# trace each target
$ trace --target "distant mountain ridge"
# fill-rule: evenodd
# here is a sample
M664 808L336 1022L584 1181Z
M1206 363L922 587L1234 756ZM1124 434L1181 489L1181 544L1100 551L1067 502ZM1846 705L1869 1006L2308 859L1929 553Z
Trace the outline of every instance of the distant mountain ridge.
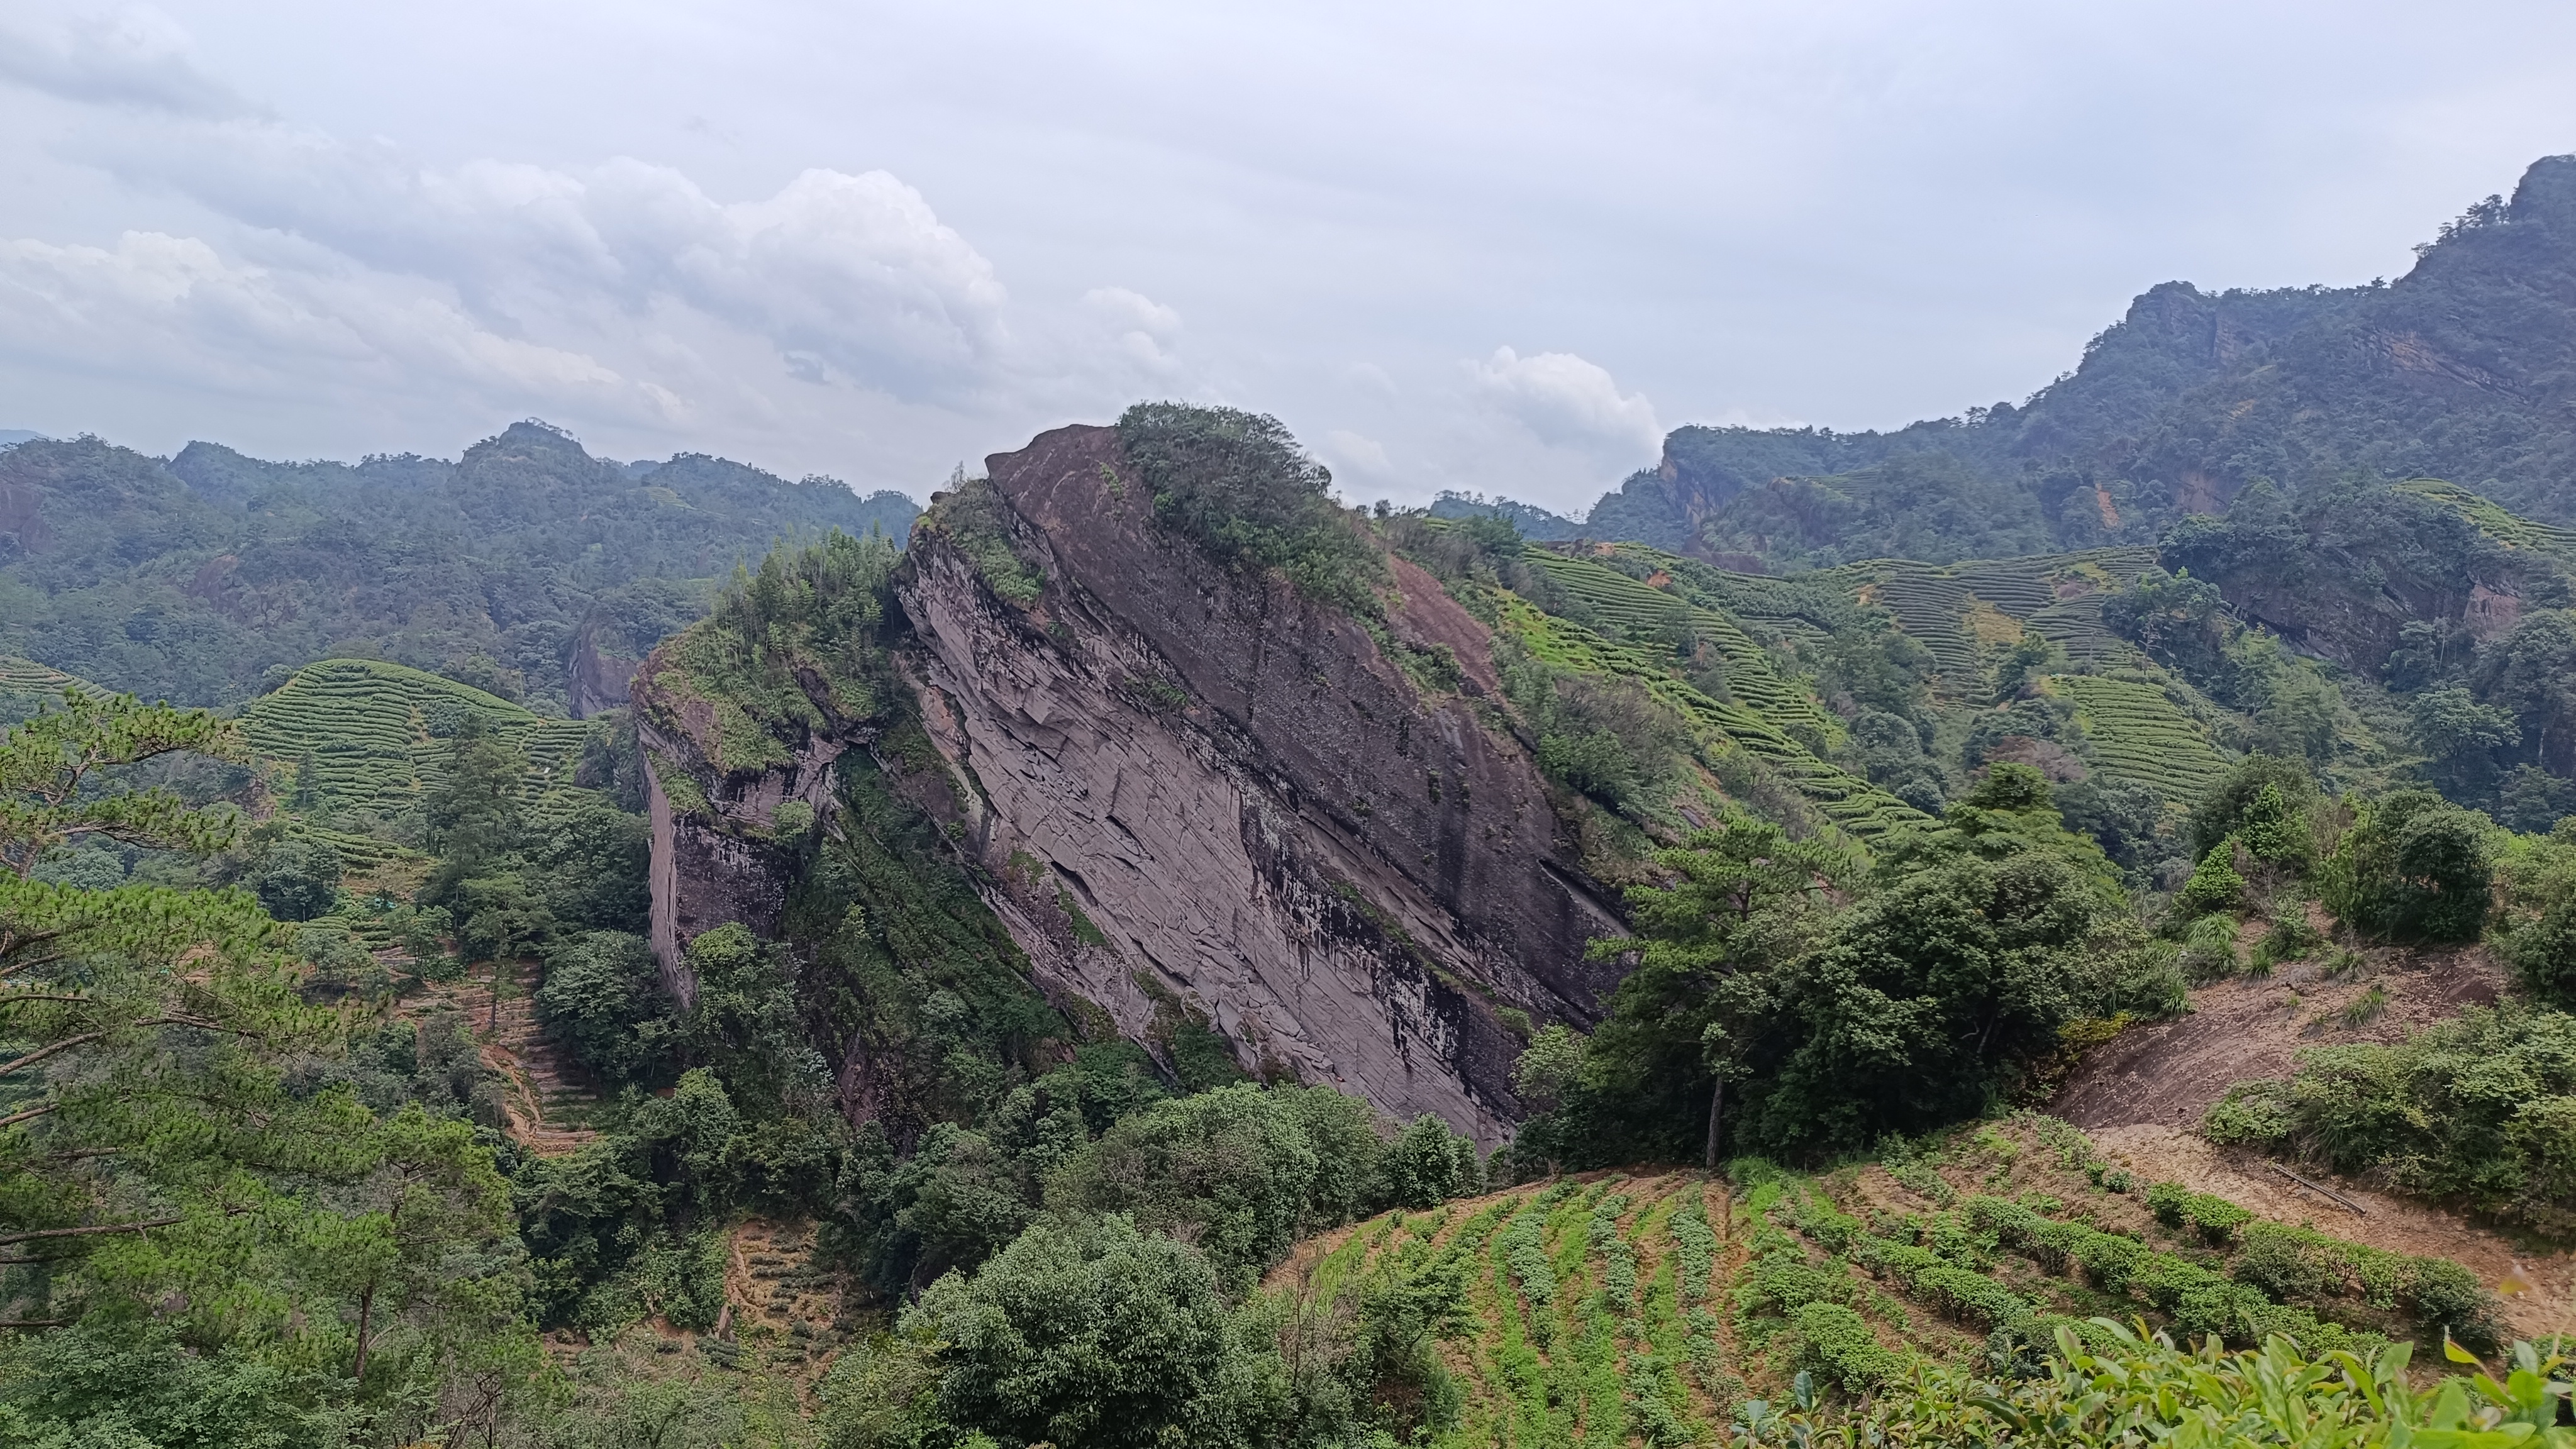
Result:
M826 531L906 533L918 507L898 492L861 497L834 479L793 482L740 463L688 452L654 465L594 459L567 433L535 421L517 423L450 460L374 455L356 463L263 461L202 441L163 461L95 438L26 441L0 452L0 648L120 690L187 703L220 704L248 698L302 664L330 655L373 657L444 674L554 715L586 714L624 699L626 676L651 645L701 612L711 583L785 536Z
M2364 286L2206 292L2178 280L2153 287L2089 344L2078 367L2027 398L1886 432L1686 426L1668 435L1661 462L1603 497L1574 530L1589 538L1638 541L1735 565L1787 569L1897 556L1934 563L2155 541L2180 516L2217 511L2258 476L2294 489L2357 473L2448 478L2520 514L2554 524L2576 518L2576 155L2545 157L2529 168L2510 201L2491 196L2442 229L2403 278ZM1509 500L1473 501L1477 509L1521 509Z

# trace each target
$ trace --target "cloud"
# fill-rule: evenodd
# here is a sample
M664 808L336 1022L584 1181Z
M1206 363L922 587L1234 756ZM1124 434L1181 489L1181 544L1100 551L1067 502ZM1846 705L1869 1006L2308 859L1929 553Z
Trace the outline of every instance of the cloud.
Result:
M252 120L147 127L89 137L85 157L126 179L172 189L244 224L314 244L361 266L452 285L462 306L494 325L538 330L612 313L637 319L674 304L765 341L793 376L875 390L901 401L964 407L1007 381L1014 362L1006 292L989 261L938 216L918 191L889 173L807 169L766 199L722 204L678 170L623 157L580 171L484 158L444 170L421 167L390 146L356 145L308 129Z
M1368 479L1383 480L1392 478L1396 471L1386 448L1381 442L1351 431L1337 429L1326 434L1325 451L1335 463Z
M667 389L633 381L588 355L496 334L434 296L393 292L362 280L283 273L227 261L202 239L127 231L113 250L22 239L0 243L0 354L254 394L290 387L339 391L434 386L460 390L498 404L528 401L647 421L670 421L682 405Z
M1549 445L1588 452L1652 450L1660 446L1662 431L1651 403L1641 395L1621 393L1609 371L1575 354L1548 352L1522 357L1509 347L1499 347L1489 358L1468 363L1478 392Z
M1090 289L1081 300L1092 316L1114 331L1119 346L1129 361L1151 372L1168 372L1176 361L1169 349L1182 328L1179 312L1123 286Z
M186 34L160 13L136 6L108 12L55 9L50 15L33 6L13 14L0 14L0 79L79 103L129 107L193 117L227 117L253 114L258 108L196 65Z

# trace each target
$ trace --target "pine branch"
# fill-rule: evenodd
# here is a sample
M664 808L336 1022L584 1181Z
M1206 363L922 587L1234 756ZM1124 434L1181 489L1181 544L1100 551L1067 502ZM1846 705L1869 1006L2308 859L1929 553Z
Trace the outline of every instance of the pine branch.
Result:
M41 1230L11 1235L0 1235L0 1247L33 1241L137 1232L178 1223L183 1220L179 1215L157 1219L115 1224Z

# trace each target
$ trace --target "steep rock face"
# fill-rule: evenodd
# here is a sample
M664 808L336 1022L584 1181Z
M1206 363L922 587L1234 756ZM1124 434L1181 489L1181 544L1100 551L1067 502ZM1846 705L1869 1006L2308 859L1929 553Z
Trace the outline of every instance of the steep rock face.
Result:
M1349 617L1308 603L1284 583L1230 572L1152 527L1147 497L1106 428L1065 428L988 462L1023 554L1045 572L1045 594L1027 611L1001 603L935 528L918 530L900 600L917 634L910 660L928 733L961 784L947 804L997 886L990 896L1049 985L1098 1003L1126 1033L1150 1039L1156 1015L1176 1002L1213 1020L1248 1068L1355 1089L1392 1114L1432 1111L1489 1143L1505 1136L1515 1107L1507 1074L1518 1045L1496 1013L1508 1006L1539 1020L1594 1021L1616 970L1584 959L1587 940L1618 929L1605 903L1576 870L1527 755L1479 721L1474 695L1495 690L1485 632L1426 576L1400 567L1403 601L1388 623L1397 647L1447 645L1460 662L1458 694L1426 693Z
M649 939L666 988L685 1006L695 1003L696 983L684 955L689 940L719 925L738 922L763 938L775 937L797 869L796 853L774 836L779 807L794 799L819 814L830 809L831 764L850 744L863 742L855 731L810 734L785 763L732 771L720 765L714 711L666 674L671 663L658 651L634 677L632 695L642 754L651 835Z

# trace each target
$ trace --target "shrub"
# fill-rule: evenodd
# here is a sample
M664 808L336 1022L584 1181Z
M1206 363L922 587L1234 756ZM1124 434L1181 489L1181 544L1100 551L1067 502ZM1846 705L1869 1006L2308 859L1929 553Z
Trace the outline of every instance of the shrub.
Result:
M2241 1083L2211 1110L2203 1128L2214 1141L2263 1143L2315 1156L2343 1173L2379 1171L2400 1189L2448 1199L2552 1233L2576 1232L2576 1015L2525 1008L2477 1009L2419 1032L2400 1045L2350 1044L2308 1049L2289 1081Z
M2182 1350L2164 1333L2141 1337L2123 1325L2099 1319L2087 1324L2055 1323L2053 1350L2024 1376L1992 1381L1961 1369L1921 1363L1907 1380L1841 1416L1793 1405L1748 1404L1731 1443L1745 1449L1836 1443L1928 1445L2011 1444L2023 1449L2087 1449L2106 1444L2542 1444L2555 1438L2565 1361L2522 1343L2511 1352L2516 1373L2414 1385L2403 1348L2348 1362L2317 1345L2274 1340L2233 1354L2205 1344Z
M289 838L279 840L268 847L245 883L276 918L285 921L309 921L330 912L337 905L344 864L337 850L325 841Z
M2539 919L2523 926L2513 937L2509 956L2522 988L2541 1003L2563 1009L2576 1009L2576 892L2572 892L2546 909Z
M2368 806L2360 823L2344 835L2320 882L2327 906L2343 921L2370 934L2398 940L2472 941L2481 934L2489 911L2492 870L2486 839L2490 827L2484 817L2458 809L2429 791L2399 791Z
M1044 1441L1068 1445L1133 1446L1191 1442L1230 1350L1225 1307L1213 1272L1192 1247L1141 1231L1126 1217L1112 1214L1086 1223L1039 1222L969 1277L953 1273L941 1278L904 1317L905 1335L939 1343L939 1407L951 1424L1021 1443Z
M611 1088L631 1081L646 1086L658 1085L656 1070L673 1062L677 1032L650 948L641 937L618 932L592 930L560 943L548 954L546 972L535 1003L548 1035L568 1047L585 1068Z
M2242 965L2236 950L2237 923L2233 916L2213 913L2193 923L2186 934L2185 945L2178 962L2184 978L2194 984L2205 984L2235 975Z
M1142 402L1127 410L1117 425L1122 450L1150 492L1155 518L1229 565L1280 569L1308 595L1356 614L1374 615L1385 568L1382 552L1329 496L1330 473L1302 451L1279 420L1230 408Z
M2147 1195L2147 1205L2156 1218L2170 1227L2193 1229L2214 1246L2232 1242L2240 1228L2254 1217L2250 1211L2215 1195L2192 1191L2175 1182L2152 1184Z
M2232 837L2219 841L2206 851L2179 895L2178 902L2185 911L2202 914L2236 910L2244 903L2246 882L2233 865L2235 842Z
M1871 1389L1898 1374L1904 1360L1878 1343L1866 1320L1850 1308L1827 1302L1812 1302L1798 1309L1791 1319L1802 1345L1801 1362L1838 1386L1854 1392Z
M1432 1114L1422 1114L1406 1125L1384 1152L1381 1165L1386 1184L1382 1200L1390 1205L1410 1209L1427 1209L1455 1197L1470 1195L1482 1189L1483 1175L1475 1144Z
M2304 866L2311 847L2305 836L2307 811L2318 795L2307 765L2302 761L2258 753L2239 761L2222 780L2205 794L2191 815L2192 850L2203 856L2229 836L2243 838L2256 858ZM2255 841L2245 834L2249 828L2261 834L2264 850L2255 850Z

